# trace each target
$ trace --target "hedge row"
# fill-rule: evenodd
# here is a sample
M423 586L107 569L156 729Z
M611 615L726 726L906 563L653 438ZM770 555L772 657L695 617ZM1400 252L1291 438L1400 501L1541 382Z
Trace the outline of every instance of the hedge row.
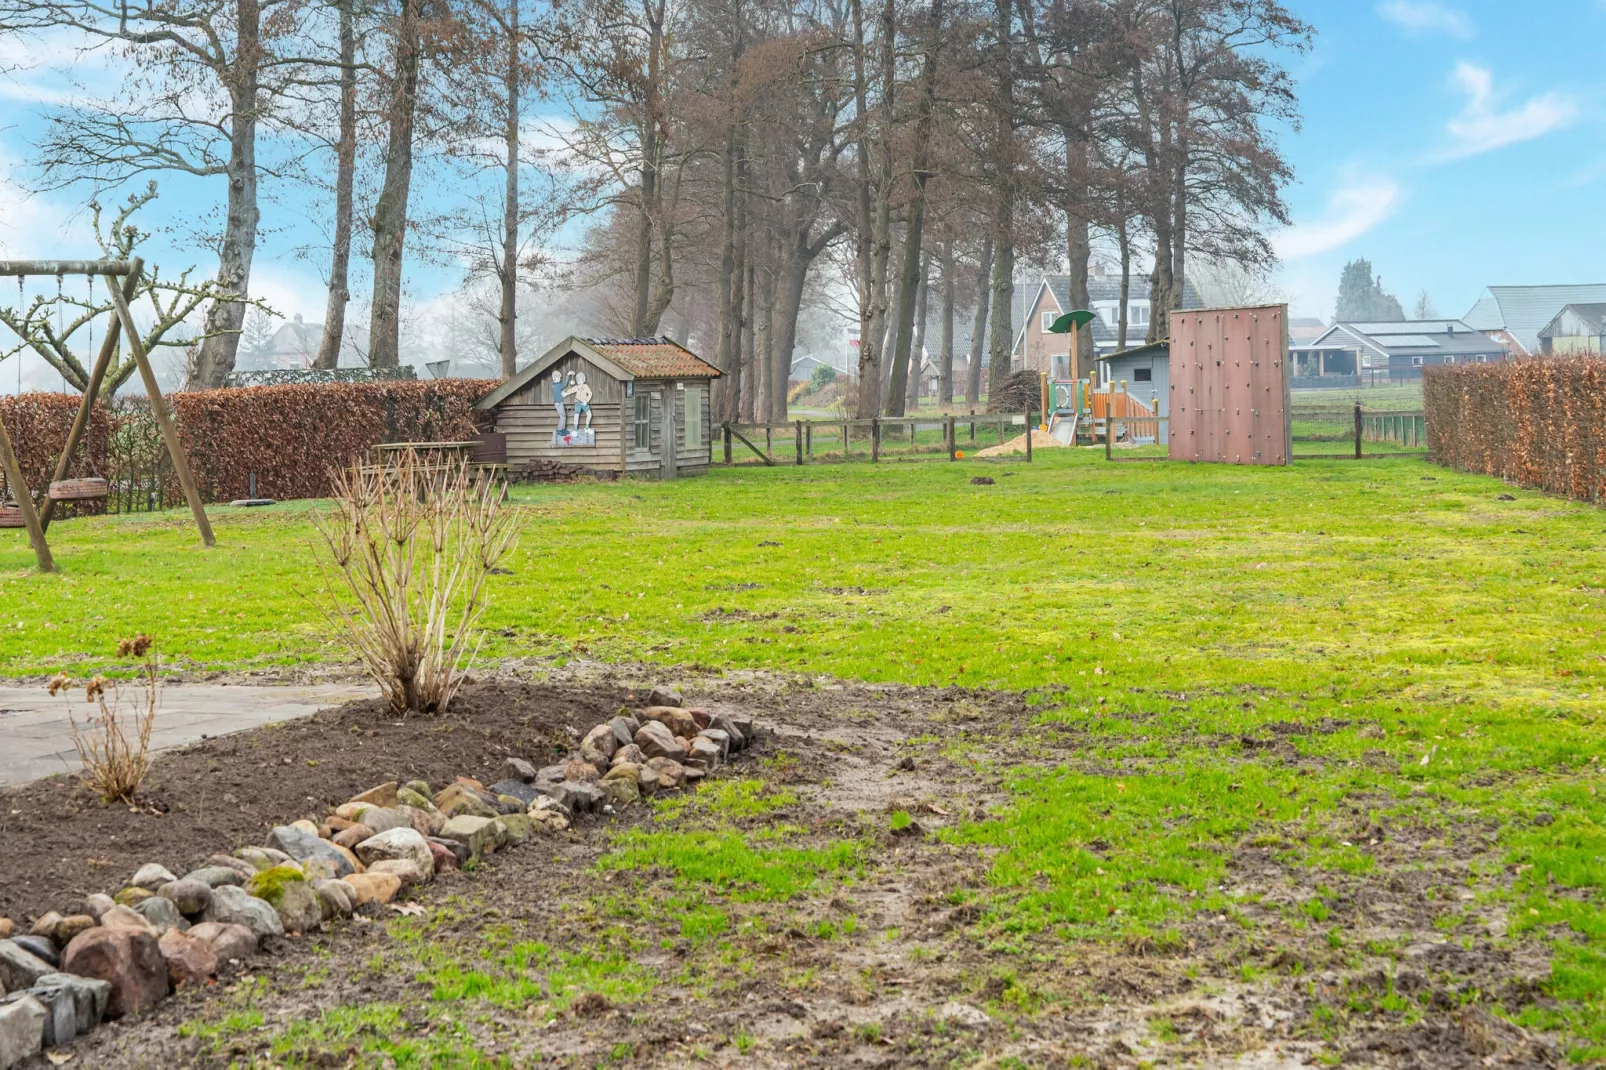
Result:
M1494 364L1428 368L1424 376L1424 403L1429 451L1435 461L1460 470L1492 475L1514 483L1586 501L1606 500L1606 360L1595 358L1561 358Z
M478 437L480 430L472 405L496 385L483 379L442 381L310 384L179 393L170 398L195 478L206 500L225 501L247 496L251 472L256 474L258 495L281 499L323 497L330 491L329 471L362 455L374 444L403 441L461 441Z
M225 501L247 496L251 473L256 473L258 495L283 499L325 496L329 490L329 472L379 443L399 441L453 441L473 439L481 432L472 405L496 384L484 379L293 385L171 394L168 398L193 472L206 501ZM48 482L80 400L76 395L38 393L0 398L0 414L16 446L31 489L37 496ZM121 400L110 408L97 402L85 444L73 466L72 475L101 475L116 484L130 481L139 466L119 460L125 451L108 447L139 432L156 446L154 423L146 405ZM182 499L175 481L164 470L165 482L155 493L169 503Z

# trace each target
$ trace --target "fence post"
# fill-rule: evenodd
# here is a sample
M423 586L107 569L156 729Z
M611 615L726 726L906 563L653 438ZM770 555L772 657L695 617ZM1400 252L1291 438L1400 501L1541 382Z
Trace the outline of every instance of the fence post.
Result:
M1026 435L1026 461L1031 462L1033 458L1033 434L1034 426L1032 422L1032 410L1028 407L1025 411L1024 416Z
M956 458L956 433L955 420L954 416L950 413L947 418L946 434L949 458L953 462Z
M973 446L976 440L975 408L970 408L969 439Z
M805 455L812 458L812 422L805 426Z
M1112 445L1114 421L1112 417L1113 411L1113 394L1112 396L1112 404L1107 405L1105 424L1105 456L1107 461L1113 460Z
M795 462L796 466L802 466L804 462L803 421L797 420L795 426Z
M724 462L727 466L732 464L732 434L730 425L728 421L722 423L723 431L723 444Z
M1362 458L1363 416L1361 402L1356 402L1354 409L1354 456L1357 460Z
M871 455L872 463L879 462L880 434L879 417L872 417L871 422Z
M849 424L845 421L842 425L842 439L843 457L844 461L849 460Z
M765 453L773 458L774 453L773 440L772 434L773 430L772 426L766 422L765 427L765 440L766 442Z

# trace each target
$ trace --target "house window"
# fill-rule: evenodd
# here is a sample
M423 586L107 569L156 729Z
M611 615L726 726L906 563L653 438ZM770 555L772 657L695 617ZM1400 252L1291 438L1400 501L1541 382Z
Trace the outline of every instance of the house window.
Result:
M1129 308L1129 314L1128 321L1130 326L1146 326L1149 321L1149 305L1145 303L1130 303Z
M1052 333L1052 327L1057 317L1056 313L1052 311L1043 311L1041 315L1042 317L1042 333Z
M650 397L648 393L638 392L634 398L633 443L634 448L644 450L650 449Z
M1133 368L1133 378L1134 382L1152 382L1152 368Z
M1414 367L1421 367L1424 363L1424 358L1421 356L1411 356L1411 365Z
M702 387L689 385L684 390L684 405L685 409L683 421L684 435L684 449L694 450L702 445Z

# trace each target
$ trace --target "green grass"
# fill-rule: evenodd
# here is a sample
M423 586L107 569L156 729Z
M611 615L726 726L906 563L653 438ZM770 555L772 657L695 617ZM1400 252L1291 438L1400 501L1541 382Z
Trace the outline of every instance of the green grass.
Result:
M1410 459L1303 463L1287 469L1104 463L1101 451L1050 450L1027 463L920 462L723 471L681 482L517 489L532 523L493 595L484 659L534 655L776 669L877 681L1031 689L1041 732L1075 739L1075 765L998 767L1011 798L990 820L951 826L947 838L992 850L981 933L1005 950L1051 932L1068 939L1174 938L1175 925L1203 909L1251 924L1221 886L1231 852L1244 843L1271 847L1309 888L1290 920L1319 935L1338 933L1317 886L1368 872L1373 859L1348 830L1370 817L1452 839L1461 820L1493 830L1490 865L1519 875L1440 917L1451 934L1486 903L1507 908L1513 937L1545 940L1554 951L1549 1003L1521 1011L1522 1021L1571 1034L1577 1058L1606 1055L1606 800L1596 793L1606 701L1606 571L1601 510L1507 488ZM180 514L62 522L51 533L62 576L37 576L20 532L0 532L0 673L22 676L104 663L116 638L144 629L179 663L222 668L343 658L314 601L309 502L260 511L214 510L220 545L204 552ZM735 923L730 905L776 903L854 878L866 861L860 839L800 839L784 821L791 794L757 781L719 782L615 840L601 870L666 872L683 893L711 896L685 920L682 938L716 947ZM430 983L492 1000L525 996L520 979L559 999L549 980L490 961L437 971ZM1241 740L1276 732L1300 762L1271 761Z

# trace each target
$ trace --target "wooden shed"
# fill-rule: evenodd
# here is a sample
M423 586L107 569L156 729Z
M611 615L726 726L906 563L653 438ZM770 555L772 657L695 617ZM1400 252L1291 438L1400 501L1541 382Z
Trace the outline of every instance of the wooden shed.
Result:
M601 339L569 337L476 403L477 410L493 412L495 431L505 439L507 463L515 472L533 460L548 460L600 470L670 477L705 472L710 462L711 438L710 384L720 373L716 368L669 338Z

